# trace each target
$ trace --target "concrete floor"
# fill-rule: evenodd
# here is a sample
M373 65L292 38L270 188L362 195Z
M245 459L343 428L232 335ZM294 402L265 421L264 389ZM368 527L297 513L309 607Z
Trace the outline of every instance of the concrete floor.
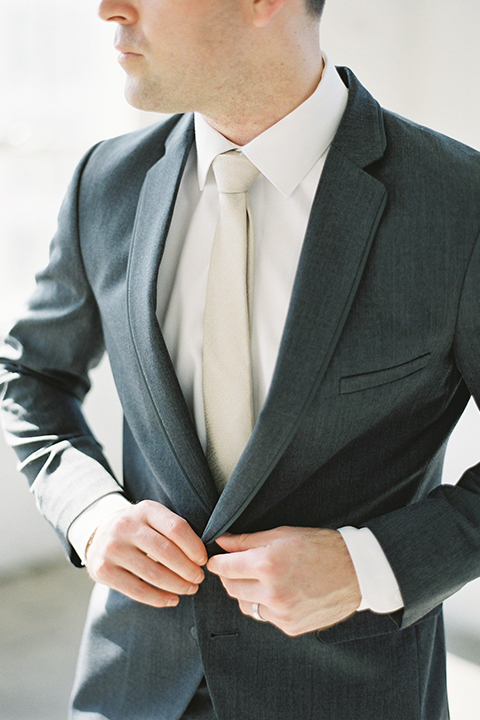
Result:
M83 571L79 571L63 563L32 572L0 583L0 720L66 720L66 710L75 667L76 655L92 583ZM480 667L449 653L448 662L450 703L453 720L480 720ZM453 636L448 642L456 644Z
M92 583L83 571L77 571L65 561L59 565L30 573L0 584L0 720L66 720L66 710L75 668L76 657Z

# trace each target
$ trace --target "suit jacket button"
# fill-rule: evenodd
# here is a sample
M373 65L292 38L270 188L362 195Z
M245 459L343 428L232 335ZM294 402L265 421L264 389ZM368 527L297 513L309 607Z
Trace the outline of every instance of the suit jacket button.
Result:
M196 640L198 639L198 635L197 631L196 626L192 626L190 631L193 638Z

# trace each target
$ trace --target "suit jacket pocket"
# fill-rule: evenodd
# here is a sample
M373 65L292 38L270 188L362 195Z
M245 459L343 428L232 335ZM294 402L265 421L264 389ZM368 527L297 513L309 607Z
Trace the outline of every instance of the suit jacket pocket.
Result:
M415 373L422 369L428 364L430 357L430 353L426 353L422 355L399 365L379 370L366 373L347 376L340 379L339 390L339 394L345 394L352 393L387 384L406 377Z

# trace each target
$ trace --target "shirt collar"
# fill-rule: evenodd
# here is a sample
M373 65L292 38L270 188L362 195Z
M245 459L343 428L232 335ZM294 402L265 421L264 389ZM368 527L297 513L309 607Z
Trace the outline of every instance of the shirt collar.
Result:
M324 53L324 68L321 80L313 94L297 108L240 149L269 181L286 197L291 195L315 164L328 150L342 118L348 100L348 92L330 58ZM197 171L200 190L204 188L210 166L216 156L238 147L212 128L200 114L195 113L195 130L197 157Z

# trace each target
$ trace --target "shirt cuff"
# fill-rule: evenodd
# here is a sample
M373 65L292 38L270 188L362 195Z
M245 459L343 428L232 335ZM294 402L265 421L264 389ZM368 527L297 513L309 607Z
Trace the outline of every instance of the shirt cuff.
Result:
M94 503L79 515L71 525L68 531L68 540L75 550L83 564L85 564L85 554L87 543L93 533L99 525L107 516L131 506L131 503L120 493L112 493L103 497Z
M403 601L399 587L392 569L378 541L370 529L347 526L339 529L349 551L358 579L362 599L357 611L369 610L381 614L392 613L404 607Z

